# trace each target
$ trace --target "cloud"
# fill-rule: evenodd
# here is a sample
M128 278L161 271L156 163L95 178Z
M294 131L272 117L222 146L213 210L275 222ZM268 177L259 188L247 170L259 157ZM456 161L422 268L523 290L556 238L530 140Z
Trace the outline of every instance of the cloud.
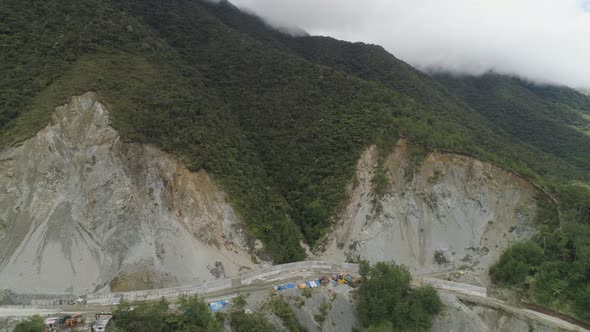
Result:
M235 5L258 14L274 25L291 27L298 26L315 35L326 35L345 40L367 42L381 45L393 54L416 67L425 70L444 70L460 73L479 74L492 70L500 73L516 75L536 82L562 84L574 87L590 87L590 0L357 0L232 0Z

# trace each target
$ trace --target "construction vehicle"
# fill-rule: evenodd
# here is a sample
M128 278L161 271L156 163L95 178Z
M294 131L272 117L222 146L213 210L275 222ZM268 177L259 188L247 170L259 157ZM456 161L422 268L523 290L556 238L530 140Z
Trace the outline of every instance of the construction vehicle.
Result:
M340 285L345 283L354 288L358 287L361 282L361 278L356 278L345 272L339 275L338 276L337 281Z
M65 315L58 318L57 323L61 325L65 325L65 324L67 320L72 318L72 316L70 315Z
M81 314L76 314L69 318L65 321L65 326L70 327L77 327L83 324L83 320L81 316Z

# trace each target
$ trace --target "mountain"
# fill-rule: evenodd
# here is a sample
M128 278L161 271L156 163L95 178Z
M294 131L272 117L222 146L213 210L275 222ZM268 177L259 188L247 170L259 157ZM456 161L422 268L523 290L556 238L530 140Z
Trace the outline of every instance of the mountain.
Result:
M406 266L414 275L431 275L437 273L465 270L462 275L453 277L455 281L488 285L488 271L510 244L528 239L536 233L535 226L539 210L537 204L545 199L542 192L528 181L500 167L466 156L452 153L419 151L402 138L391 151L383 151L373 145L365 151L359 161L347 204L338 219L337 226L327 239L321 258L327 261L354 260L395 261ZM384 184L376 180L380 171L385 179Z
M572 165L586 171L590 170L590 156L585 148L590 142L590 98L572 89L561 87L535 85L515 78L492 74L488 74L478 77L456 77L449 75L437 75L436 78L444 85L490 121L518 139L531 145L546 153L556 156Z
M3 287L18 293L51 294L88 294L102 289L113 290L141 289L190 284L225 275L236 275L240 269L253 268L248 241L233 209L220 189L204 170L192 173L172 155L150 146L122 141L118 133L110 125L109 111L93 92L74 97L65 105L56 109L48 125L32 138L19 145L0 152L0 219L6 228L0 234L0 277Z
M446 123L456 123L462 130L461 134L470 138L485 151L476 148L468 152L484 158L497 161L505 165L517 159L521 165L511 165L510 168L519 168L525 165L540 174L557 173L564 177L570 172L569 167L576 167L570 173L572 180L588 171L572 165L566 165L556 160L564 157L552 155L547 149L542 151L536 146L509 131L468 102L461 93L442 79L452 75L429 75L418 71L386 51L381 46L347 42L328 37L310 36L294 36L282 33L267 25L260 18L240 11L227 3L219 4L205 3L211 11L227 24L259 40L273 45L278 49L294 52L315 63L333 67L366 80L378 82L391 89L402 93ZM583 127L587 124L580 118L579 112L584 114L590 99L567 87L538 86L527 84L528 88L537 90L537 94L546 93L550 100L544 101L553 103L553 114L558 109L564 109L561 120L569 117L569 121ZM527 120L523 115L519 121L513 121L514 125L523 124ZM457 77L457 81L467 83L470 77ZM510 156L510 161L496 160L501 156ZM505 80L516 80L510 77L494 75ZM577 136L571 140L581 139L580 143L584 142L585 137ZM532 161L540 157L544 160L538 164ZM432 147L440 142L426 142ZM536 108L540 102L535 105L531 103L528 108ZM520 173L527 174L529 170L521 169ZM565 135L573 135L566 129ZM493 152L494 156L484 154ZM574 164L580 164L572 160Z
M147 275L153 287L187 282L193 274L203 281L219 260L232 275L262 259L278 263L306 259L302 241L320 256L322 247L339 258L396 259L393 248L379 256L367 234L343 234L342 224L354 229L370 227L380 241L393 238L397 228L408 226L407 262L418 270L430 268L437 251L450 252L455 243L461 257L447 257L455 265L464 258L479 266L481 278L511 242L500 240L496 249L485 236L488 230L497 236L543 245L547 266L524 260L510 265L548 277L534 280L559 288L563 298L541 297L532 286L529 295L540 303L564 303L582 314L588 305L575 289L590 282L586 272L590 265L579 257L589 249L587 232L590 221L590 147L588 140L590 98L566 87L538 86L512 77L490 74L478 78L421 73L378 46L299 34L293 36L276 30L225 1L217 3L192 0L121 0L28 2L7 0L0 10L0 68L3 74L0 83L0 207L1 272L13 277L24 271L46 271L40 261L57 253L82 252L97 259L92 269L101 269L107 261L118 262L98 280L92 280L76 290L122 285L146 265L158 267ZM56 115L65 108L76 114L61 116L92 129L100 124L112 136L106 143L89 131L81 131L82 142L69 134L78 130ZM109 115L93 124L95 117L78 114L86 107L65 107L89 98ZM106 192L130 190L129 202L112 200ZM181 263L173 266L163 252L183 252ZM57 264L70 273L78 272L70 256ZM557 265L566 286L549 277ZM468 237L454 240L450 234L472 229ZM450 225L447 232L415 225ZM371 166L359 174L358 162L367 158ZM164 165L177 165L180 174L167 174ZM90 222L75 211L94 211ZM356 205L363 208L351 217L343 216ZM198 271L189 269L191 257L198 261ZM88 177L103 174L105 182L94 182ZM100 213L110 208L124 212L114 215ZM405 209L407 218L396 218L396 211ZM45 232L55 224L66 231ZM523 226L537 222L538 232ZM140 229L143 236L126 238ZM179 274L168 279L165 269ZM373 225L380 221L390 226L381 228ZM44 156L26 163L31 155ZM175 235L187 239L175 244ZM204 209L190 210L192 203ZM51 202L41 208L39 201Z

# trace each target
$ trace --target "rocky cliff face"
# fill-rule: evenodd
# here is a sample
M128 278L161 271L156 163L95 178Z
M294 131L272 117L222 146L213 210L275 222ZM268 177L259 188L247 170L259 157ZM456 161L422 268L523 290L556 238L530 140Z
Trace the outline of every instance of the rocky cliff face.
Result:
M393 260L408 267L414 274L429 274L448 271L461 271L464 281L486 284L488 268L511 243L529 236L535 231L532 223L535 216L537 190L526 181L513 174L493 165L460 155L436 152L427 154L421 163L415 163L406 143L402 139L382 163L388 180L386 193L381 196L375 195L372 181L378 164L379 151L373 146L366 151L358 162L356 178L350 190L350 199L327 244L323 259L339 261L360 258L374 261Z
M174 157L151 146L124 143L109 123L108 111L93 92L72 98L68 104L57 108L49 125L32 138L19 145L0 152L0 287L26 293L86 293L110 286L117 290L158 287L198 282L227 274L236 274L240 268L252 265L246 242L234 211L221 191L203 170L192 174Z

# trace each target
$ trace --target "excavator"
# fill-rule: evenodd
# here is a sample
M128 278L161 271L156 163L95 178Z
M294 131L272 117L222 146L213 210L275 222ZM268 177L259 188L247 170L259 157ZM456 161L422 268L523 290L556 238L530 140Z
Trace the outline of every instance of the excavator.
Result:
M340 285L345 283L354 288L358 287L361 282L361 278L357 277L353 277L349 274L347 272L341 273L343 274L338 275L337 281Z
M82 325L83 324L83 320L81 314L76 314L69 318L65 321L65 326L68 327L77 327Z

